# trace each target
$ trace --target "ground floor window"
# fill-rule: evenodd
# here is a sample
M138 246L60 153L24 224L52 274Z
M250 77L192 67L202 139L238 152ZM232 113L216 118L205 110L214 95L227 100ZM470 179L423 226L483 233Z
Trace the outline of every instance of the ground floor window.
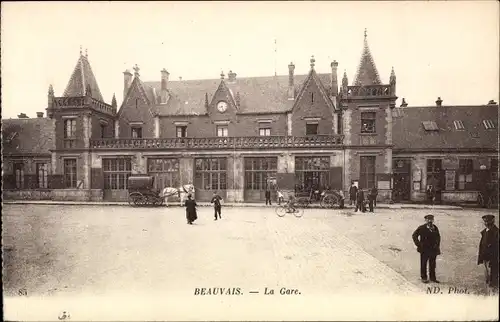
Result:
M376 182L375 177L375 168L376 156L360 156L360 169L359 188L364 189L369 189L375 187Z
M460 159L459 162L459 166L457 179L458 187L459 190L470 190L474 189L472 185L473 161L472 159Z
M226 158L195 158L195 187L199 189L210 190L227 190L227 165Z
M245 188L252 190L265 190L268 180L272 178L276 178L277 170L277 157L249 157L244 159L245 173Z
M131 158L110 158L108 159L103 159L104 188L106 190L126 190L128 178L131 174Z
M13 164L13 168L15 176L15 181L16 189L23 189L24 187L24 163L20 162L17 162Z
M498 167L498 158L491 158L490 161L491 183L492 182L498 183L499 178Z
M156 158L152 159L148 159L148 174L155 177L154 184L156 189L162 189L166 187L178 187L182 184L180 182L179 165L179 160L176 158Z
M442 187L442 160L440 159L427 159L427 186L432 186L435 191L441 189Z
M308 192L312 190L328 190L330 185L330 157L295 157L295 190L298 192Z
M36 168L37 182L38 188L44 189L48 188L48 170L49 164L47 163L38 163L36 164Z
M64 178L65 188L76 188L77 186L77 159L64 159Z

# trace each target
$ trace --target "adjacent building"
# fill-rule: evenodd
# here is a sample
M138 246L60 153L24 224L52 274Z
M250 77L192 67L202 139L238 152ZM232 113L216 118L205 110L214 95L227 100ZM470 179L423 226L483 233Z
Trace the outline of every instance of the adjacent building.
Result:
M350 86L345 70L339 84L336 60L330 63L331 73L316 73L316 60L311 56L309 74L296 75L294 62L288 65L289 75L261 77L238 77L233 70L214 79L200 80L171 80L166 69L161 70L156 81L142 81L139 66L124 72L123 101L119 109L114 95L110 104L104 102L87 55L81 54L62 97L56 96L51 85L48 92L47 117L25 118L2 120L4 198L21 198L75 200L127 200L127 176L146 173L155 176L157 188L194 183L198 200L208 200L215 190L230 202L254 202L263 200L267 182L273 178L286 194L302 193L314 189L333 189L347 191L353 180L363 189L378 187L380 201L399 200L424 201L426 188L430 183L438 190L443 201L452 202L476 199L482 181L498 182L498 104L494 102L483 106L444 106L440 98L435 106L423 107L396 106L396 76L394 70L387 72L387 82L382 81L370 51L365 33L363 50L355 78Z

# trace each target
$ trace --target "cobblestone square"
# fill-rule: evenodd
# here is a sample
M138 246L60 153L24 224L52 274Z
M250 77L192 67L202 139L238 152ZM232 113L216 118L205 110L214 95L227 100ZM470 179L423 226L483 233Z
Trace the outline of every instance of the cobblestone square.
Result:
M374 214L340 210L307 209L302 219L291 216L277 217L273 207L223 208L222 220L214 221L212 207L199 207L199 220L192 226L186 224L183 207L147 208L85 206L5 205L3 213L4 233L4 295L17 297L19 290L26 290L27 296L104 296L112 294L156 294L165 297L193 298L197 288L212 288L239 289L244 297L264 297L265 289L292 293L295 288L301 296L317 297L367 294L392 295L396 296L425 294L426 289L419 281L419 258L411 239L411 234L430 210L404 210L380 209ZM465 210L440 210L434 212L442 237L442 256L438 257L437 275L442 282L440 287L447 292L449 287L468 288L471 294L481 294L483 290L483 270L475 264L483 211Z

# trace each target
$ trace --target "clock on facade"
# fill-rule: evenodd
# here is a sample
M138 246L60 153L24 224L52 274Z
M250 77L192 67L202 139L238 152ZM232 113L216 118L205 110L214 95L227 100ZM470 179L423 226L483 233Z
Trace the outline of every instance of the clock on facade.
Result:
M219 101L221 102L218 102L217 107L218 111L222 113L225 111L226 111L227 107L227 103L223 101Z

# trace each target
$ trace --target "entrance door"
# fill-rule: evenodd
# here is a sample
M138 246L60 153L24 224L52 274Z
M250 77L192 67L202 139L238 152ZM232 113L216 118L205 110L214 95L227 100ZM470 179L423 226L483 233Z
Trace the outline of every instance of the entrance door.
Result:
M403 201L409 201L411 198L411 173L410 175L411 167L411 160L399 159L395 159L393 162L393 174L394 172L393 181L393 197L396 202Z

